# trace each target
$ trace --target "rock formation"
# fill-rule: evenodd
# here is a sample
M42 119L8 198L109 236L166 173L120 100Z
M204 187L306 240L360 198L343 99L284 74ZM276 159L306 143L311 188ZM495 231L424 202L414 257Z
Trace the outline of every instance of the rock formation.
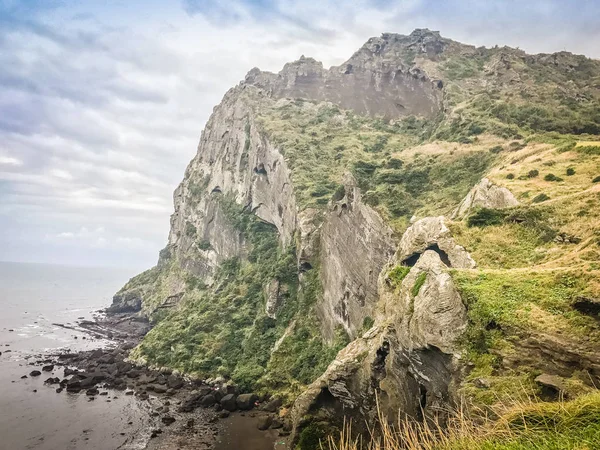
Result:
M530 241L509 262L500 254L492 262L473 259L483 240L464 232L465 222L450 222L442 214L461 220L477 208L502 209L519 205L511 191L491 181L497 173L514 168L504 153L471 147L481 132L499 133L520 139L520 131L504 109L490 122L476 122L489 115L489 91L511 103L515 91L537 107L557 107L543 92L555 92L560 83L583 118L600 96L590 85L586 73L600 73L600 63L575 56L527 55L519 50L478 48L454 42L428 30L416 30L409 36L387 34L371 39L343 65L327 69L310 57L287 64L278 75L253 68L239 85L228 91L209 119L183 180L175 192L169 239L156 267L133 278L113 299L112 312L141 314L157 324L131 356L141 362L168 366L203 377L222 375L249 390L257 386L277 393L289 403L294 443L315 421L339 422L342 416L355 417L359 423L374 424L377 398L383 412L392 419L400 414L420 420L443 417L456 402L466 379L468 349L496 359L497 370L536 371L568 378L586 370L594 381L598 376L598 359L590 344L577 353L578 337L569 342L567 356L557 357L556 335L516 331L525 312L538 314L560 330L570 330L570 318L579 313L577 326L594 331L593 312L579 311L569 303L547 306L534 295L516 300L514 293L496 309L468 310L462 295L472 277L478 276L468 301L494 301L476 297L503 270L520 270L512 281L539 275L524 272L532 262L568 251L567 245L545 252L555 237L568 234L567 219L549 220L542 209L510 221L509 226L520 227L545 250L529 255ZM419 146L429 139L445 140L460 150L430 155ZM559 274L548 279L550 296L575 289L571 278L564 282ZM583 218L576 231L592 242L594 234L582 212L569 216ZM582 119L568 133L594 133L594 123ZM490 333L503 336L505 346L489 351ZM556 67L587 68L568 79ZM499 282L490 293L508 292L511 283ZM552 73L536 85L532 73ZM535 360L538 349L555 365ZM484 343L460 340L466 331ZM536 122L521 125L544 131L543 124ZM590 244L586 261L597 257ZM501 315L516 304L526 307ZM527 143L515 142L516 153ZM525 370L514 358L523 356ZM554 317L570 308L577 312ZM592 195L585 185L580 195ZM521 186L521 193L538 187ZM520 234L502 242L520 240Z
M475 186L467 195L455 210L452 215L452 219L459 219L464 217L475 208L481 208L500 209L513 207L519 205L518 201L512 193L506 188L498 186L493 183L487 178L483 178L479 184Z

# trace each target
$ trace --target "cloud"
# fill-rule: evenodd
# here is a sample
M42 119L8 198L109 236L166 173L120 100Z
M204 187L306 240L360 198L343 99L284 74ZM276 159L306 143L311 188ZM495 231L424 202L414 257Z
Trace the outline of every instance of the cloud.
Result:
M370 37L386 31L408 33L418 26L439 29L443 35L477 45L511 44L532 52L570 50L599 57L599 8L596 1L578 1L578 8L569 7L568 2L535 0L531 2L467 0L409 0L384 2L376 0L301 2L289 0L184 0L180 3L162 1L90 2L35 0L0 0L0 245L3 259L99 264L152 265L167 238L173 193L197 147L200 133L213 108L230 87L238 83L252 66L274 71L303 54L321 60L326 66L341 64Z

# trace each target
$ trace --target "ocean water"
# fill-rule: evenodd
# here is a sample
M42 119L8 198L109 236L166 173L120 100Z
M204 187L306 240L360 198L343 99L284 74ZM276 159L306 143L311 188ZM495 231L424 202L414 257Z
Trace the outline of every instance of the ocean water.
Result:
M0 262L0 374L0 450L34 449L38 450L87 449L99 450L140 448L145 438L144 424L145 414L135 398L115 392L91 402L82 394L55 393L55 387L43 385L44 378L64 375L62 367L36 378L28 376L33 369L42 369L36 362L41 355L63 349L75 351L110 345L110 343L92 339L87 334L62 327L57 324L72 326L81 318L91 319L96 311L109 305L113 294L134 274L135 270L108 268L83 268L36 264L28 264Z

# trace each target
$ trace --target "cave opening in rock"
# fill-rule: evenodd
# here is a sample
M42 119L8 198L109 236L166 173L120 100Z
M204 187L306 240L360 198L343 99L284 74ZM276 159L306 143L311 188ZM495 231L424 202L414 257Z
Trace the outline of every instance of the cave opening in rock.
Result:
M300 265L299 269L301 273L307 272L313 268L311 264L309 262L305 261L303 262L301 262Z
M434 243L426 248L423 252L418 252L413 254L404 260L403 264L409 267L413 267L417 262L421 255L424 251L431 250L436 252L439 256L442 261L446 266L451 267L451 263L447 253L439 248L438 244Z
M254 172L257 174L262 175L267 175L267 172L265 168L263 163L259 163L258 166L254 168Z
M388 341L383 341L382 345L376 350L376 356L373 361L371 365L372 372L371 379L371 383L374 389L378 391L381 390L379 386L381 381L386 377L386 360L389 354L390 350L390 345Z

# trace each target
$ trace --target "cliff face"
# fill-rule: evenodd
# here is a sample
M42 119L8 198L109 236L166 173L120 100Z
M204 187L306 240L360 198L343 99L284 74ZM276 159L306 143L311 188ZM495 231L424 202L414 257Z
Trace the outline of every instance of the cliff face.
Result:
M420 419L438 416L466 392L476 404L486 403L497 385L524 383L534 392L536 388L528 374L554 370L531 355L537 347L556 358L561 349L552 343L555 335L569 333L568 349L595 362L594 354L578 344L584 335L598 337L598 325L589 314L572 306L576 297L596 299L600 288L589 279L598 268L580 269L600 255L593 243L595 226L585 208L599 194L594 176L598 153L591 136L565 136L565 132L597 132L599 63L569 54L531 56L512 49L478 49L443 38L436 32L417 30L409 36L390 34L371 39L343 65L327 69L309 57L286 65L278 75L253 69L241 84L228 92L205 126L196 154L175 194L169 241L156 267L134 278L115 296L111 310L142 313L157 324L131 357L155 365L166 365L203 377L223 375L245 390L263 390L294 403L289 416L297 438L319 420L333 423L344 414L375 421L375 396L390 418L401 412ZM588 369L591 380L600 376L595 367L564 368L554 371L566 379ZM544 335L533 331L539 318L551 325ZM512 292L507 280L525 280L519 293ZM529 358L523 365L514 359L522 347ZM550 170L570 177L543 176ZM537 263L545 266L542 273L532 269ZM535 121L533 113L548 120Z

